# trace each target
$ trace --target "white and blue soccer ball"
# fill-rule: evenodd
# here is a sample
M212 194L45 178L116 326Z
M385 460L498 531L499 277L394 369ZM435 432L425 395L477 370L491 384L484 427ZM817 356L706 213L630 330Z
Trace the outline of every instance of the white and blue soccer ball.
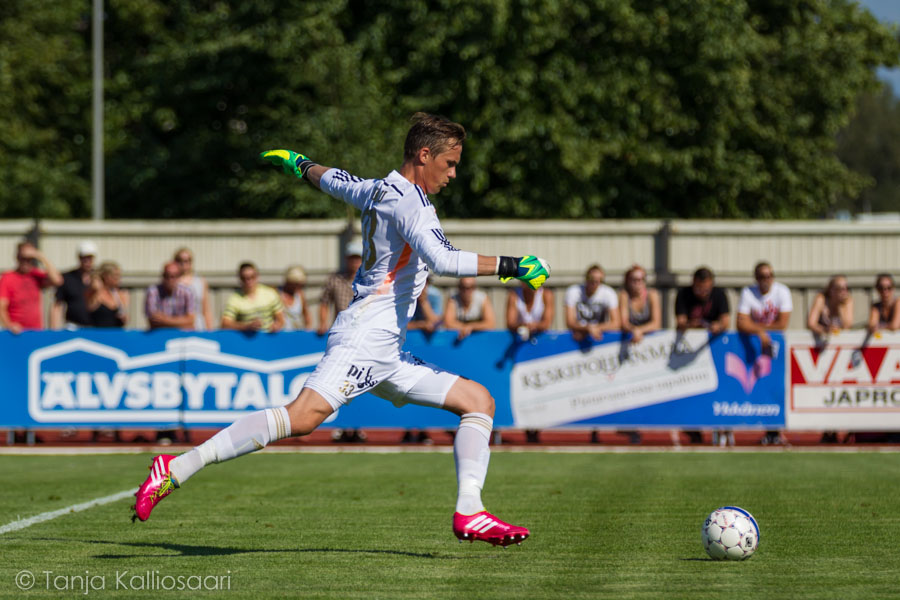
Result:
M752 515L744 509L733 506L725 506L712 511L705 520L702 527L702 541L707 554L715 560L744 560L752 556L758 547L760 535L758 524Z

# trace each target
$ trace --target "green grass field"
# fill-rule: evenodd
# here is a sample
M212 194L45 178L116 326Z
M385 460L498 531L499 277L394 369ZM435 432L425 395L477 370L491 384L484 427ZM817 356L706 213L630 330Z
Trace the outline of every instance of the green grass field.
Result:
M578 598L900 598L900 557L893 542L900 529L900 511L896 511L900 453L691 453L559 454L494 452L484 500L501 518L530 527L533 536L520 547L494 548L484 543L458 544L449 527L456 491L452 456L445 454L258 454L206 469L160 504L148 522L131 524L128 499L0 535L0 596L22 598L224 596L238 598ZM145 477L150 455L100 455L92 456L0 456L0 524L133 488ZM700 544L700 525L709 510L731 503L753 512L761 528L760 548L752 559L739 563L709 561ZM198 585L198 577L218 577L225 590L196 592L132 589L142 581L153 582L147 571ZM35 586L26 593L16 587L15 575L24 569L36 574ZM77 590L78 578L102 576L105 589Z

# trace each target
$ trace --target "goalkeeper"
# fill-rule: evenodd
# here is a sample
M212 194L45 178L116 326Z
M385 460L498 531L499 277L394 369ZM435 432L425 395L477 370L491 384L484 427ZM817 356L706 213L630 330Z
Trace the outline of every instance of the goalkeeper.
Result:
M523 541L529 534L528 529L506 523L485 510L480 496L489 464L489 442L493 425L494 401L486 387L418 359L401 350L408 324L429 272L453 276L499 275L502 280L519 279L538 289L551 272L545 261L535 257L492 257L458 250L446 239L429 196L439 193L455 176L466 134L462 126L440 117L417 112L405 141L403 165L382 179L363 180L339 169L320 166L305 156L289 150L269 150L261 155L291 174L362 211L363 261L353 283L354 297L349 307L340 313L331 328L325 354L296 399L287 405L246 415L199 446L179 456L161 455L153 459L150 476L138 490L134 516L145 521L156 504L206 465L225 461L261 448L281 438L309 434L333 412L367 391L399 406L408 403L445 409L461 416L454 447L459 493L452 525L456 538L505 546Z

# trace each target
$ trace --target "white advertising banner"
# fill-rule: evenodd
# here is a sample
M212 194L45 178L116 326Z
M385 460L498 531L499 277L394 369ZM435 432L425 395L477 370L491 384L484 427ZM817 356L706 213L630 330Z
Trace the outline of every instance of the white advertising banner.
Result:
M512 369L510 392L515 427L541 429L715 391L718 385L718 377L709 343L709 335L704 331L689 331L683 335L667 331L646 338L637 345L615 342L597 345L586 351L572 351L516 363Z
M900 333L878 333L871 335L864 331L844 332L819 339L807 332L791 332L786 335L790 356L786 371L787 400L786 423L788 430L864 430L887 431L900 430Z

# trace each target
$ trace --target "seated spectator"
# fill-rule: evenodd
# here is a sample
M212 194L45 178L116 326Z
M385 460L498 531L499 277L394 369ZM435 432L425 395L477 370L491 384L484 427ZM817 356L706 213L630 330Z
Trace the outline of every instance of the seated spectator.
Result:
M900 301L894 294L894 280L890 274L883 273L876 276L875 288L880 299L872 304L867 328L870 333L880 330L885 330L895 331L900 329L900 311L897 306Z
M177 250L174 255L174 260L182 269L181 283L190 287L193 292L197 307L194 326L195 331L208 331L214 329L214 323L209 295L209 288L207 280L194 272L194 256L190 249L183 247Z
M780 282L776 282L772 266L767 262L758 262L754 269L756 285L743 287L739 301L736 329L740 333L759 336L763 354L771 356L773 352L769 331L782 331L787 328L792 310L792 298L789 288ZM764 445L776 444L785 445L786 440L779 430L768 430L760 442Z
M624 333L631 334L631 343L638 343L642 340L645 333L651 333L662 328L661 305L660 296L658 290L647 287L647 273L640 265L634 265L625 273L623 289L619 293L619 306L621 326Z
M767 353L771 352L771 340L767 331L782 331L787 328L792 310L792 299L790 289L780 282L776 282L772 266L767 262L760 262L755 266L754 275L757 285L743 287L739 302L736 328L741 333L759 336L763 350Z
M537 290L532 289L527 283L522 282L519 288L509 290L507 294L506 317L507 328L512 332L517 334L523 341L529 340L537 334L549 330L554 316L554 296L552 290L548 287L542 287Z
M679 331L701 328L706 329L712 334L718 334L726 330L730 324L730 311L728 299L723 289L714 285L714 275L708 267L701 267L694 272L692 285L679 290L676 296L675 305L676 327Z
M196 300L191 288L179 282L183 271L177 262L169 262L164 265L161 283L148 287L145 300L145 313L151 330L161 328L176 328L192 330L194 326L197 308Z
M445 322L445 328L458 331L458 339L462 340L473 332L494 329L496 325L495 315L490 300L484 291L476 289L476 281L474 277L466 277L459 279L457 292L448 299L444 312Z
M90 319L91 326L98 327L123 327L127 322L128 316L127 311L130 297L126 290L120 290L121 272L120 267L115 262L107 261L100 265L89 286L85 293L85 303Z
M846 277L842 275L836 275L831 277L825 289L816 295L809 313L807 321L807 328L818 336L826 336L831 333L836 333L842 330L848 329L852 326L853 310L853 300L850 294Z
M827 336L850 328L852 324L853 303L846 277L842 275L835 275L830 278L826 288L815 296L807 318L807 327L814 335L818 344L823 343ZM836 443L838 440L837 431L830 430L823 433L820 443Z
M522 282L519 288L509 290L507 294L506 319L507 328L523 341L531 340L535 344L534 336L548 330L551 326L554 315L555 305L553 291L548 287L542 287L535 291L527 282ZM526 442L533 443L540 443L540 430L534 429L525 429Z
M284 326L284 312L279 293L269 286L259 283L259 274L255 264L248 262L240 264L239 275L242 290L233 294L227 301L221 323L222 329L231 329L243 331L253 331L276 332L281 330Z
M430 333L436 330L440 326L443 321L443 298L441 293L431 282L430 276L426 281L425 286L417 301L415 312L408 324L408 330L422 330Z
M64 328L71 329L91 325L90 316L85 304L85 293L92 281L94 263L97 253L96 245L90 241L84 241L79 244L77 251L79 266L74 269L63 274L63 284L56 289L55 301L51 310L50 327L55 330Z
M282 304L284 308L285 326L284 331L295 331L311 329L311 318L304 290L307 279L306 271L300 266L292 266L286 271L283 284L279 291Z
M4 273L0 277L0 325L15 334L27 329L43 330L41 289L50 286L60 286L63 282L62 275L42 252L32 242L24 241L16 246L16 257L17 265L15 269ZM42 263L45 270L39 268L36 263Z
M362 263L362 243L356 240L349 242L345 250L343 270L330 275L326 281L319 302L319 323L317 331L320 335L325 334L339 313L348 307L354 296L353 285L354 278Z
M572 333L574 339L580 341L588 337L598 341L602 339L604 331L620 330L620 315L618 309L618 297L612 288L604 284L605 274L600 265L593 265L586 271L584 284L574 284L567 289L565 299L565 318L566 326Z

